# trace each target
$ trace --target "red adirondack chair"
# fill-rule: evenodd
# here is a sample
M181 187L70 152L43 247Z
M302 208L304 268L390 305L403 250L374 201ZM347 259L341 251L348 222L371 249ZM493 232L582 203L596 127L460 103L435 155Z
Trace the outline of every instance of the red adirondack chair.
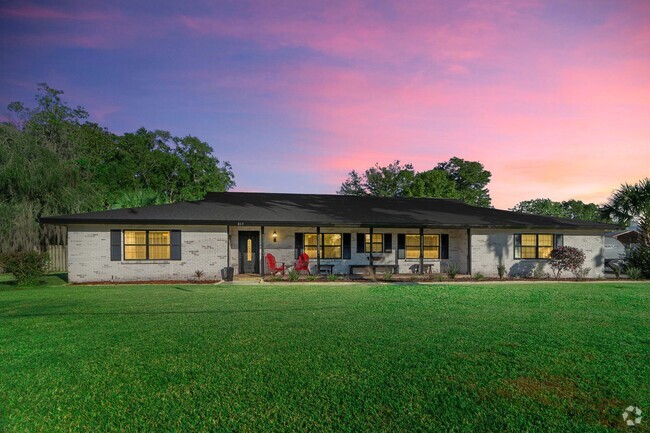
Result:
M294 265L294 269L299 272L302 271L306 271L310 276L309 263L309 256L305 253L303 253L299 255L298 259L295 263Z
M281 272L283 276L286 269L286 267L284 263L280 266L277 265L275 257L271 254L269 252L266 256L267 269L272 275L276 275L279 272Z

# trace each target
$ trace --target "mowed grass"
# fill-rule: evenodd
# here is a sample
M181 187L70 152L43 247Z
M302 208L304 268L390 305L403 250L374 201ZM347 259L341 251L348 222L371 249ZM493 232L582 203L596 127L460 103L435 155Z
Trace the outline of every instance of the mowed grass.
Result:
M650 284L615 283L422 285L302 285L210 286L188 285L142 286L48 286L20 290L0 281L0 431L23 432L273 431L515 431L591 432L625 429L621 415L628 405L639 406L648 416L635 431L646 430L650 421Z

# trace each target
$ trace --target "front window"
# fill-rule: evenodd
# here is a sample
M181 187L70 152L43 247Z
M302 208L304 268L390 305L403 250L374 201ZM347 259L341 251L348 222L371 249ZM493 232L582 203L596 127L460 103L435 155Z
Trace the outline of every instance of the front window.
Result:
M168 260L171 258L170 235L170 231L124 230L124 256L125 260Z
M372 238L372 252L376 252L380 253L383 252L383 234L379 233L373 233ZM370 234L365 234L365 252L370 252L371 250Z
M322 244L323 246L323 252L322 257L328 259L340 259L342 256L342 234L322 234L323 238Z
M316 258L317 254L317 234L304 234L304 252L311 258Z
M555 245L555 235L551 234L515 234L515 246L514 259L548 259Z
M321 252L320 257L327 259L340 259L342 256L342 234L321 233ZM317 241L317 234L304 234L304 252L311 258L316 258L318 246Z
M440 259L440 235L423 235L424 245L424 259ZM406 234L406 258L411 259L420 258L420 235L416 234L412 235Z

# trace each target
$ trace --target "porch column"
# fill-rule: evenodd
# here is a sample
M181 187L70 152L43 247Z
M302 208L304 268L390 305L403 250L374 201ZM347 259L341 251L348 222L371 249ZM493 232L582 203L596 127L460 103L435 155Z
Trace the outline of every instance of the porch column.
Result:
M264 246L264 226L261 226L261 234L260 239L261 251L260 270L260 274L262 278L264 277L265 273L265 267Z
M373 234L374 230L373 227L370 227L369 231L370 241L369 260L369 265L372 266L373 264Z
M320 227L317 227L317 257L316 263L317 261L317 266L316 275L320 274L320 264L321 244L321 238Z
M421 226L419 234L420 236L420 246L419 265L419 273L422 274L424 273L424 230Z
M227 225L227 231L226 235L227 235L226 239L227 247L227 267L230 267L230 259L231 261L230 254L230 227L231 226Z
M467 272L470 277L472 272L471 269L471 263L472 259L471 250L472 246L471 241L471 230L469 227L467 230L467 246L468 250L467 255Z

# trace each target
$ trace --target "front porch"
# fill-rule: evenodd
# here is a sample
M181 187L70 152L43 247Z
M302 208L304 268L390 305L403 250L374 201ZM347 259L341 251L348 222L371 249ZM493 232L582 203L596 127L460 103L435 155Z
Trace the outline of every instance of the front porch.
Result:
M280 268L284 265L285 273L291 269L302 253L309 257L308 271L300 273L315 275L363 276L376 279L380 275L400 275L404 276L446 274L450 266L455 267L458 274L471 274L469 252L471 248L469 230L422 227L335 227L239 226L228 226L228 266L234 268L234 275L254 274L263 277L271 274L266 259L267 254L271 254Z

